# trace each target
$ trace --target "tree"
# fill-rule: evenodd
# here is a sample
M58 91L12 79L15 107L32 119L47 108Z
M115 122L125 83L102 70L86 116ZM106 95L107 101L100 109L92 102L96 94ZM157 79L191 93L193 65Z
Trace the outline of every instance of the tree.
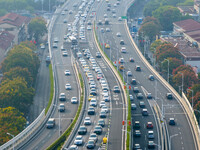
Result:
M160 33L160 28L159 24L156 24L152 21L148 22L143 24L142 25L139 30L139 34L140 38L142 36L147 36L150 40L151 41L155 40L156 35L159 35Z
M154 1L151 1L144 6L143 13L145 17L148 16L152 16L152 12L156 10L160 5L160 2L157 2L153 0Z
M17 77L12 80L6 79L8 80L4 80L1 84L0 93L0 105L4 108L9 106L17 108L20 111L24 113L27 113L29 109L30 104L32 104L34 92L34 90L32 87L28 88L27 85L26 81L22 78Z
M157 56L157 62L161 62L165 59L170 58L168 57L175 58L176 58L180 60L182 59L182 56L179 52L177 48L173 47L163 52L158 55Z
M27 41L24 41L19 44L21 45L29 48L33 51L37 51L37 49L36 45L31 42Z
M32 77L30 72L29 72L27 68L15 67L16 68L11 68L9 71L4 73L3 80L8 80L6 79L13 80L14 78L21 77L19 78L24 78L27 83L27 86L30 87L33 85L33 77Z
M2 63L2 70L3 72L7 72L12 68L19 67L24 68L28 68L28 70L31 74L35 81L35 79L38 71L39 65L39 60L35 53L30 49L29 48L22 45L17 45L19 46L16 46L9 52L7 57L6 58Z
M37 43L38 43L41 37L44 36L45 33L47 33L47 29L45 20L44 19L40 17L35 17L37 18L32 19L28 26L28 32L31 38L34 38Z
M173 48L174 46L170 43L164 43L160 44L157 48L156 46L156 56L157 56L161 53L167 51L169 49Z
M177 72L180 72L186 70L192 73L193 72L194 72L191 66L189 65L182 65L173 70L172 74L174 75L179 73Z
M155 55L157 47L162 46L160 45L166 44L166 42L162 42L159 38L158 40L156 40L153 42L152 43L150 47L151 53L152 51Z
M189 70L182 70L184 71L180 71L180 73L175 74L172 79L173 79L173 82L176 87L180 86L181 84L182 86L182 75L183 73L183 78L184 76L183 81L184 86L183 89L184 91L190 87L195 83L197 82L197 78L194 72L192 72Z
M24 128L26 123L26 119L23 117L23 113L20 112L16 109L12 107L9 107L5 108L0 108L0 139L0 145L1 145L8 141L13 137L10 136L6 134L8 133L12 133L10 134L16 135L21 132Z
M176 58L168 57L170 58L168 58L163 61L162 61L161 65L162 63L161 68L161 70L164 70L166 74L168 71L168 60L169 62L169 74L172 74L172 71L178 67L183 64L181 60Z
M167 31L171 31L173 28L173 22L180 21L182 18L182 16L178 8L171 6L161 6L152 13L154 17L158 19L161 25L163 30Z

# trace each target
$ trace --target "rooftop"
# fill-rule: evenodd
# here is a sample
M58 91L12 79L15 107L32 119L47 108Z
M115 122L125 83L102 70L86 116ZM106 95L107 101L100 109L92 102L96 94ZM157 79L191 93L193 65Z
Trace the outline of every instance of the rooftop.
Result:
M19 27L23 25L25 23L26 25L29 21L30 23L31 18L24 16L18 15L20 14L13 13L9 13L1 17L0 18L0 24L4 24L5 23L13 25Z
M187 59L200 59L200 53L198 49L199 48L197 48L191 45L193 44L191 43L190 42L186 40L181 38L182 37L173 38L175 37L171 38L173 37L165 37L160 39L167 42L169 42L178 48L180 53Z
M173 24L183 29L185 31L183 32L188 32L193 31L200 30L200 23L197 23L199 22L192 20L194 19L186 19L188 20L177 21L179 22L174 22Z
M6 31L2 31L1 33L0 31L0 48L4 50L7 50L10 46L11 45L13 40L14 40L14 35L13 35Z

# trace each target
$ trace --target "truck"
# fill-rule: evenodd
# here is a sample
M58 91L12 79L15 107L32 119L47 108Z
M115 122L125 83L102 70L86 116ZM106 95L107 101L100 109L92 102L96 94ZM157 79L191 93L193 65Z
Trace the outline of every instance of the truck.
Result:
M72 36L69 36L70 42L71 40L72 45L77 45L78 41L77 41L76 37Z

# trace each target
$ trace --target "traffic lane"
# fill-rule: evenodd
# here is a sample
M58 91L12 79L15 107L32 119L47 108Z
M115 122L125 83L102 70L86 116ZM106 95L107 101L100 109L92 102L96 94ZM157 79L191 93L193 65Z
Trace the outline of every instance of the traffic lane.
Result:
M109 149L113 149L120 150L122 145L122 126L121 122L123 121L123 107L124 101L123 103L121 95L116 97L116 98L120 99L115 101L117 102L113 102L113 99L115 99L113 93L112 94L112 113L111 122L111 126L109 134L109 143L108 145ZM104 74L106 78L110 89L113 89L114 86L118 84L113 74L110 69L107 65L108 64L103 63L104 59L100 58L100 61L102 61L102 63L99 63L99 64L101 67ZM97 50L96 45L96 44L93 40L95 39L91 39L93 42L89 44L92 45L93 45L93 49L91 52L93 56L96 55ZM94 36L90 32L88 35L88 39L89 39ZM113 111L116 109L118 111ZM101 66L102 64L104 66ZM119 95L117 94L116 94L115 95ZM118 131L120 132L115 132Z
M191 132L191 130L187 130L191 128L190 127L188 123L185 123L185 120L187 120L186 115L184 112L180 113L181 109L182 110L181 106L172 106L173 110L168 107L165 107L165 119L166 121L169 134L169 137L172 136L172 149L195 149L195 146L193 142L191 142L191 138L193 138L193 136ZM169 125L169 119L171 118L175 118L176 125L174 126ZM173 137L176 134L178 134L177 137Z
M160 95L161 96L160 99L164 99L164 101L162 101L167 103L163 103L166 104L167 104L168 101L166 100L167 99L162 96L165 95L166 95L166 89L162 84L158 82L157 89L159 89ZM178 105L179 104L176 100L174 101L173 102L174 106L176 103ZM145 80L140 79L141 83L142 81L144 82L140 84L144 84L147 83L143 81ZM187 140L185 139L183 139L184 143L187 143ZM181 110L180 108L179 113L183 112L182 108ZM136 77L137 79L142 77L140 76ZM189 126L189 124L187 123L183 123L186 124ZM149 86L149 89L151 89L151 86ZM159 106L161 106L160 102L159 104L158 102ZM142 71L145 70L147 69L142 69ZM146 68L146 66L142 66L145 68ZM144 75L148 73L143 73ZM192 135L191 131L190 134L191 135ZM147 86L147 85L148 84L144 85ZM161 101L162 100L158 101L161 102ZM187 121L186 119L185 121ZM159 98L159 95L158 96Z
M30 108L30 113L28 119L30 123L36 119L41 112L47 105L48 102L46 101L49 99L50 89L49 69L50 68L46 66L46 57L48 54L47 50L46 48L43 52L43 53L39 70L38 75L38 77L36 83L35 94L34 98L33 103Z

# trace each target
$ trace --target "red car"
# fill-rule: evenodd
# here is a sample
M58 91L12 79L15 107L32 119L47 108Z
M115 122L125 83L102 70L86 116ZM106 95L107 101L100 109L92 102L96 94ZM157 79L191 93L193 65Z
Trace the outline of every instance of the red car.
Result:
M153 123L151 122L147 122L147 127L146 125L147 129L153 129Z
M132 58L129 59L130 62L134 62L134 59Z
M99 74L97 76L97 80L101 79L103 76Z

